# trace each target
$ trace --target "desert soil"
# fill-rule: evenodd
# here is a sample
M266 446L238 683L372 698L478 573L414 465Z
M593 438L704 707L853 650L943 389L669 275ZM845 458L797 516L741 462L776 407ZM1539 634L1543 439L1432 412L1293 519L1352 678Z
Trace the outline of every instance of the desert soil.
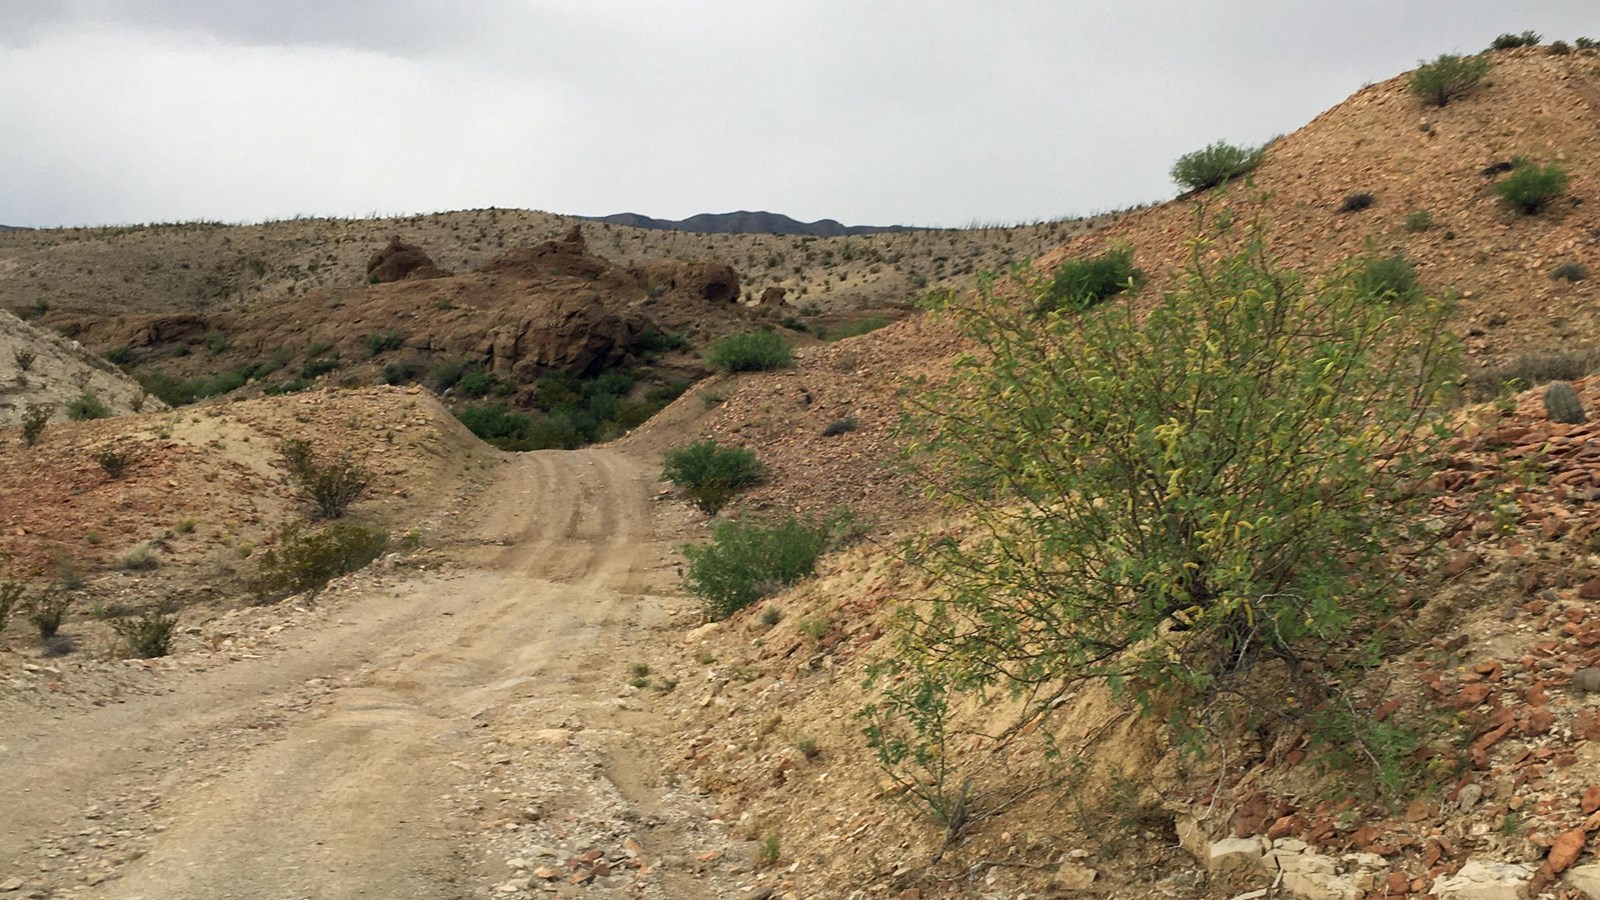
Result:
M442 548L450 562L402 579L378 579L301 607L274 608L284 620L255 651L207 657L203 666L127 662L127 674L90 703L11 703L0 742L0 897L265 898L561 896L736 897L749 890L750 847L736 842L700 800L661 781L648 748L670 737L670 724L650 703L657 689L629 687L637 647L696 624L692 601L666 592L675 583L673 546L693 525L687 509L659 501L651 464L610 450L540 452L511 456ZM44 679L65 677L43 660L29 674Z

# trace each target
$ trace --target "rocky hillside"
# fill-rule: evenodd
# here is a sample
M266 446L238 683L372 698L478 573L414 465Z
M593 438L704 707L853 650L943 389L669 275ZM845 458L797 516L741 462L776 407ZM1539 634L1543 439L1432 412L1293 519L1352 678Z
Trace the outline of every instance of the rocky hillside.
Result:
M616 225L529 210L486 209L382 219L304 219L238 226L202 222L107 228L33 229L0 233L0 306L53 323L58 313L211 312L284 301L316 291L347 288L365 283L367 258L395 234L424 249L443 271L468 272L507 252L568 232L574 225L584 225L591 252L625 269L651 259L712 259L733 267L740 277L742 301L753 302L784 296L795 306L825 314L871 307L904 306L933 286L969 284L979 271L1003 271L1115 216L1003 227L929 230L829 238L765 234L700 234Z
M23 321L8 312L0 311L0 428L15 427L31 407L47 407L52 421L67 420L76 400L88 412L120 415L145 409L162 409L161 401L148 397L138 384L101 357L54 332ZM91 399L103 404L103 409L93 406Z
M669 764L718 799L753 835L778 830L796 863L770 881L775 889L840 896L859 886L903 897L1092 893L1114 897L1439 897L1600 897L1600 863L1590 847L1600 827L1600 666L1591 601L1600 595L1593 502L1600 487L1591 426L1550 422L1538 390L1504 406L1472 409L1446 469L1438 475L1440 521L1453 521L1442 566L1416 585L1405 650L1358 688L1383 716L1449 716L1431 753L1464 761L1449 782L1385 809L1309 763L1303 731L1245 733L1206 761L1186 760L1165 732L1093 689L1072 693L1050 725L1001 734L1011 707L998 697L961 708L958 771L974 774L973 821L953 846L917 805L893 802L905 789L876 775L857 720L867 662L884 652L891 610L929 589L888 555L869 547L835 559L818 580L689 637L697 659L713 659L704 688L683 698L687 734ZM1446 108L1424 107L1399 77L1370 87L1270 146L1253 184L1137 212L1047 254L1041 268L1127 246L1158 291L1184 263L1199 204L1264 220L1274 252L1290 265L1321 273L1355 256L1404 254L1429 290L1460 292L1457 328L1473 369L1514 371L1534 384L1570 377L1590 412L1600 405L1600 384L1578 378L1592 362L1598 298L1586 273L1600 249L1600 91L1594 51L1556 55L1541 47L1495 53L1488 81ZM926 518L894 466L897 395L913 377L942 373L964 345L936 319L921 318L805 354L794 371L704 384L626 442L669 447L687 431L754 448L773 476L745 498L752 513L855 506L887 533ZM1566 168L1569 193L1536 216L1506 208L1491 188L1517 156ZM1501 520L1461 519L1457 511L1510 483ZM1069 766L1047 763L1048 749L1064 750Z

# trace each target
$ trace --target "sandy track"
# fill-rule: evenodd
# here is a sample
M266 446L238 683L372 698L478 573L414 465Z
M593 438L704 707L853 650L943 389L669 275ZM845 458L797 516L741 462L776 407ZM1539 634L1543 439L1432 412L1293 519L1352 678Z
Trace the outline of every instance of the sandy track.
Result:
M622 649L667 622L672 603L643 592L667 581L671 546L649 500L652 472L641 464L605 450L524 454L512 460L467 527L464 571L455 577L424 577L350 602L337 626L311 631L282 652L201 675L173 674L170 693L140 696L81 715L7 722L0 731L6 777L0 780L0 880L21 876L33 887L70 888L38 865L39 837L71 828L87 805L112 810L101 851L120 862L97 884L77 883L84 896L116 898L474 897L506 872L483 862L474 837L484 826L461 799L479 779L478 738L506 702L535 698L567 720L617 725L626 717L613 704ZM621 762L632 802L641 802L641 758Z

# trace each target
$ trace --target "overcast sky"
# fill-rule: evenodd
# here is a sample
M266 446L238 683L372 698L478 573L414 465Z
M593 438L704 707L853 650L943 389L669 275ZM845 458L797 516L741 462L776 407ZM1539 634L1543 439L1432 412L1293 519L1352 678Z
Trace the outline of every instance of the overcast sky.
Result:
M1228 0L895 0L633 0L248 0L0 0L0 223L39 226L207 219L250 221L299 215L368 215L498 206L587 214L633 211L665 217L752 208L865 224L963 225L973 221L1024 221L1114 209L1173 195L1167 172L1174 157L1219 139L1251 144L1295 129L1356 90L1445 51L1479 51L1499 32L1535 29L1550 39L1600 34L1596 0Z

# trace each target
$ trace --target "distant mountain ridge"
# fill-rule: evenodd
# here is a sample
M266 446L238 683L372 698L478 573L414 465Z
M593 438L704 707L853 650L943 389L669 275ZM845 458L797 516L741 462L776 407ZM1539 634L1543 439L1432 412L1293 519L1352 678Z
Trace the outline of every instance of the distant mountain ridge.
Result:
M782 214L763 211L741 211L725 213L703 213L681 220L658 219L635 213L622 213L599 217L584 217L594 221L640 228L712 234L739 234L758 233L801 236L832 237L921 230L908 226L846 226L834 219L823 219L807 223Z
M0 231L29 230L25 227L21 226L11 226L0 224Z

